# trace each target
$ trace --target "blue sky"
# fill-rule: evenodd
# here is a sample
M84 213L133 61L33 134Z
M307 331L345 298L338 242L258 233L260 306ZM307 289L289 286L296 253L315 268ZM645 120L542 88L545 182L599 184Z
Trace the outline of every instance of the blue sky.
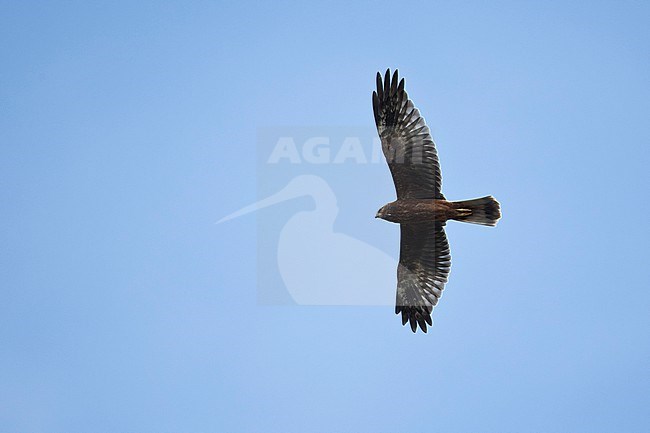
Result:
M301 2L93 2L0 2L0 313L0 429L4 432L427 432L646 432L650 424L650 329L647 252L650 89L649 6L643 2L396 2L308 5ZM304 306L293 302L272 264L283 224L315 204L303 196L218 225L215 221L283 187L293 174L315 174L327 180L336 196L338 211L333 230L397 257L398 226L374 219L375 210L395 197L388 169L380 164L302 165L287 173L264 164L264 127L297 132L301 127L334 134L342 128L373 129L371 98L375 72L398 67L410 94L426 118L438 146L447 198L463 199L492 194L502 203L504 217L496 229L450 223L447 230L453 257L452 274L427 336L402 327L391 306ZM371 276L360 274L344 278L351 291ZM272 305L260 301L267 289L282 294Z

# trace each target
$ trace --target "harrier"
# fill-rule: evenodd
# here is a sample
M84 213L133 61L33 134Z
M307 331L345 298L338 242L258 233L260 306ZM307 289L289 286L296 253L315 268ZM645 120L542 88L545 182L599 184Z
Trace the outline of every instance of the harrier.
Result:
M377 89L372 96L375 121L385 157L391 172L398 199L385 205L377 213L375 217L400 224L401 230L400 255L397 273L397 291L395 312L402 315L402 324L409 322L412 331L416 332L418 325L426 334L428 325L432 325L431 314L441 296L450 271L451 259L449 246L444 229L447 219L489 226L495 226L501 216L499 203L492 196L462 201L447 201L441 192L442 179L436 148L424 119L404 90L404 79L398 80L398 70L391 77L388 69L383 80L379 72L376 78Z

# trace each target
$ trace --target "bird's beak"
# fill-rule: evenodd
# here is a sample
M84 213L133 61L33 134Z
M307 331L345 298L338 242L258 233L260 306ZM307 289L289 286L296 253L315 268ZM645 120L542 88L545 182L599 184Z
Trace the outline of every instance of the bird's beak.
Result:
M375 217L376 218L380 218L380 214L378 211Z
M296 191L291 188L285 188L267 198L262 199L255 203L245 207L233 213L222 218L216 222L218 224L230 220L275 204L283 202L303 195L300 191Z

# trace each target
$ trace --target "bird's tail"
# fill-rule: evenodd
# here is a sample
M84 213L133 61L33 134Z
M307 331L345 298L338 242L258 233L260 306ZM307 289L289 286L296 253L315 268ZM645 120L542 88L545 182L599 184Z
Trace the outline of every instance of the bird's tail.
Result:
M496 225L501 216L500 205L497 200L490 196L469 200L452 202L458 214L452 219L459 221L483 225L492 226Z

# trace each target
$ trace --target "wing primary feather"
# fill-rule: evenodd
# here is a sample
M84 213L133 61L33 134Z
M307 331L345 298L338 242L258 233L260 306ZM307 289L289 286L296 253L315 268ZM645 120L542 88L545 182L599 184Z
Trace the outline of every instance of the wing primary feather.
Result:
M398 70L396 69L393 74L392 78L391 83L390 95L392 96L396 94L398 81Z
M405 92L401 89L398 87L396 94L397 98L396 107L397 107L398 117L402 117L403 116L404 108L406 104L404 104Z
M376 123L377 122L379 121L379 98L376 92L374 90L373 92L372 100L373 104L373 110Z
M383 99L383 88L382 77L380 73L381 72L377 72L376 79L376 83L378 96L379 100Z
M390 92L390 69L387 69L385 74L384 83L384 96L390 95L389 90Z
M427 325L423 315L418 312L417 314L416 312L416 319L421 330L425 333L427 332Z
M415 333L417 329L417 323L413 312L412 310L409 314L409 319L411 330Z

